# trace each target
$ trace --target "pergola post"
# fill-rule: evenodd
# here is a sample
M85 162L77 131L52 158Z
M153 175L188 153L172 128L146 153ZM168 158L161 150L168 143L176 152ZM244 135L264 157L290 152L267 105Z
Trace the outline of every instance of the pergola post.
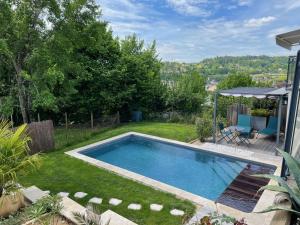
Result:
M218 93L216 90L214 97L214 106L213 121L213 142L216 143L216 139L217 125L217 101Z
M277 129L276 144L279 145L280 139L280 134L281 122L282 110L282 106L283 98L284 97L280 96L279 100L278 117Z

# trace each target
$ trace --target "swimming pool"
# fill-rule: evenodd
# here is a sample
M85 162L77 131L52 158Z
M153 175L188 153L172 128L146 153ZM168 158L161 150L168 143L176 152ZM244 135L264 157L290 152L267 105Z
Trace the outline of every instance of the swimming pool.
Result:
M274 172L275 168L271 166L260 164L226 156L205 151L199 151L199 149L175 143L147 137L142 135L129 134L82 149L77 150L76 154L87 156L89 160L92 159L92 163L96 161L105 163L152 179L213 201L222 200L225 205L229 201L229 206L240 208L244 211L251 211L254 207L257 201L253 202L249 208L248 199L240 203L240 196L237 196L237 203L232 204L232 198L228 198L224 197L224 193L228 193L228 188L232 183L236 182L236 178L246 170L253 167L255 170L270 173ZM78 155L74 157L83 158Z

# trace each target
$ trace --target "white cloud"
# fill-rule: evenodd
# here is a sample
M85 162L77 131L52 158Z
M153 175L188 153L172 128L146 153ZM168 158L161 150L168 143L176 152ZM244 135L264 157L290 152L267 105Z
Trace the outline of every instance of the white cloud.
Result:
M108 18L114 19L118 19L135 20L145 20L147 19L143 16L136 13L132 13L130 12L117 10L109 8L104 8L102 11L104 16Z
M260 27L270 23L274 21L275 19L276 21L276 18L272 16L267 16L269 17L253 18L246 21L245 22L245 26L248 27Z
M241 6L248 6L252 4L252 0L237 0L238 5Z
M282 1L281 3L275 5L275 8L280 9L284 9L286 11L290 11L296 9L300 7L300 0L284 0L286 1Z
M204 7L208 4L215 1L201 0L167 0L167 3L175 10L179 13L185 15L198 16L207 17L207 16L211 15L212 12Z
M113 0L115 1L107 0L100 0L99 4L102 10L102 12L105 18L112 19L136 19L134 20L144 19L144 18L141 13L143 9L141 4L134 4L132 1L128 0Z
M230 0L230 4L225 5L221 0L130 0L97 0L103 8L103 18L108 21L113 30L114 34L122 38L135 32L147 44L156 39L159 56L164 60L175 60L189 62L198 62L204 58L225 55L236 55L283 54L287 53L282 49L277 47L274 40L274 35L288 30L279 27L290 27L294 25L288 21L293 16L289 15L284 16L280 13L285 11L284 9L274 8L282 0L272 0L272 7L268 8L264 7L267 3L257 6L253 4L249 7L247 6L255 1L243 0ZM167 3L169 7L181 14L191 16L186 19L181 17L173 18L175 13L165 9ZM235 16L236 11L231 11L228 17L228 13L222 14L221 10L229 10L228 9L240 8L244 10L242 15L238 14ZM263 26L276 20L271 26ZM265 15L276 15L276 18L272 16L262 16ZM285 0L293 2L299 0ZM296 10L292 12L297 16ZM206 17L213 14L215 16ZM200 17L195 19L195 16Z
M127 22L115 22L110 24L110 27L111 25L113 31L117 31L118 35L120 35L123 37L130 34L137 33L137 34L140 33L145 32L143 31L148 30L151 28L150 24L146 23L134 22L129 23Z

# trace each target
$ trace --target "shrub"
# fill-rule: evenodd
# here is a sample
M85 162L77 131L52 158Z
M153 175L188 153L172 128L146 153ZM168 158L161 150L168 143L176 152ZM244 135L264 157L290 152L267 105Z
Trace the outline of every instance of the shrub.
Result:
M183 118L182 115L181 115L177 112L172 112L170 113L170 117L168 121L168 122L177 123L181 122L182 120L183 122Z
M197 118L196 121L196 128L199 140L202 142L206 140L205 139L212 136L213 132L213 124L212 120L211 115L204 114L201 118Z
M270 114L269 110L261 108L262 109L255 109L251 110L251 115L254 116L268 117Z

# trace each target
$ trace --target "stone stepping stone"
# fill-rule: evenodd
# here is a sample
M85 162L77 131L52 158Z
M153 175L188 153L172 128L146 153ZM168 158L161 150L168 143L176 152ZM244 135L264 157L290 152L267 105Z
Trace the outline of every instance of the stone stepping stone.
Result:
M151 210L154 211L161 211L163 209L163 205L157 204L151 204L150 207Z
M97 204L101 204L102 203L102 199L100 198L94 197L90 199L89 202L90 203Z
M122 200L116 198L112 198L109 200L109 204L116 206L122 203Z
M129 205L128 204L128 209L135 210L141 210L142 206L140 204L132 203Z
M69 193L67 192L59 192L57 195L61 197L68 197L69 195Z
M85 197L86 195L87 197L87 193L83 192L76 192L74 195L75 198L79 198L80 199Z
M39 200L47 196L48 194L43 191L35 186L32 186L28 188L22 190L22 192L26 199L33 203L35 203ZM0 204L1 206L1 201Z
M184 211L176 209L174 209L170 211L170 214L174 216L183 216L184 215Z

